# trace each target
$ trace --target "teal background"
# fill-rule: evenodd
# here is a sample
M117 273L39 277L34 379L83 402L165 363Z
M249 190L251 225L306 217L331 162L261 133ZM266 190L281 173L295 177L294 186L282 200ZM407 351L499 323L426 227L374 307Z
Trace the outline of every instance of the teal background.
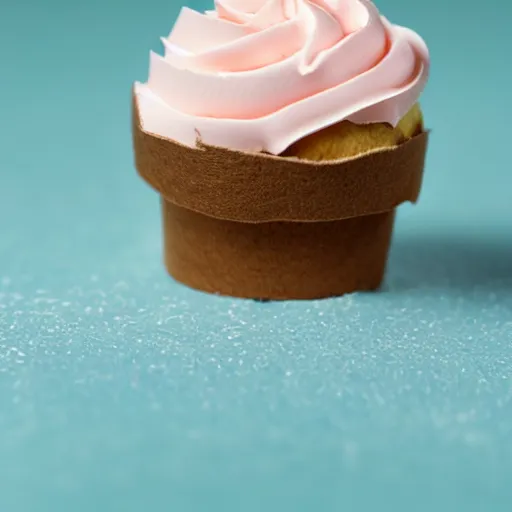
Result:
M179 10L174 2L157 0L20 1L2 3L0 14L0 512L177 511L456 511L509 511L512 506L512 181L510 165L510 6L502 1L378 1L379 7L392 21L415 28L428 42L432 55L432 77L423 101L428 126L433 129L424 190L420 206L401 208L384 291L315 302L259 303L206 296L172 283L162 268L158 199L136 176L132 163L129 116L131 82L146 78L149 48L159 49L159 35L167 35Z

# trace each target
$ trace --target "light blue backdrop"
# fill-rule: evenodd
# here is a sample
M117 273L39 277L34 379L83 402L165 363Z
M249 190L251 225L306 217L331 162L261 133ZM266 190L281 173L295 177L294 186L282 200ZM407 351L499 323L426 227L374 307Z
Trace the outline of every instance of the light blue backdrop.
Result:
M512 179L510 161L510 6L504 2L380 0L379 7L391 20L418 30L431 46L433 74L423 102L427 123L433 130L424 191L419 207L402 207L384 292L319 302L263 304L210 297L180 287L167 278L161 265L158 199L135 175L130 148L129 115L131 81L146 78L149 48L158 49L158 36L168 34L177 13L177 4L161 0L3 1L0 13L0 512L177 511L394 511L507 511L511 509L512 449Z

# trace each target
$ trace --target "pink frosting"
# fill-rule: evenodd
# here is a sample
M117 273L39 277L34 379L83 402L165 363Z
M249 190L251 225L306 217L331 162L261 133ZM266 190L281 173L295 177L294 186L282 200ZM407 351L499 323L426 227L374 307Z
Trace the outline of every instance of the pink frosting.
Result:
M165 56L151 53L149 78L146 84L137 83L135 89L144 130L194 147L198 138L207 144L248 151L265 151L277 155L300 138L343 120L359 123L385 122L395 126L418 99L428 78L429 54L424 42L414 31L389 23L369 0L216 0L216 10L201 14L184 7L171 34L164 40Z

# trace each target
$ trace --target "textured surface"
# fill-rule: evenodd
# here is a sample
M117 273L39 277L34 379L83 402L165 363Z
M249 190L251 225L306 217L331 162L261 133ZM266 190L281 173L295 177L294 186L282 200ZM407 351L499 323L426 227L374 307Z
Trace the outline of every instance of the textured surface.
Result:
M0 51L3 63L0 186L0 504L1 512L180 511L327 511L510 511L512 462L512 234L511 177L505 152L509 147L508 123L498 98L507 98L512 86L501 36L507 30L510 8L495 0L460 17L462 1L417 3L381 0L380 5L389 18L419 30L431 45L434 66L432 80L423 102L427 125L433 128L424 193L419 206L401 209L385 291L326 301L273 304L220 299L187 290L169 281L160 260L161 242L158 199L135 175L130 154L129 109L131 80L146 76L148 46L157 47L157 36L167 32L177 11L173 4L152 0L146 13L133 1L11 2L0 18ZM463 75L457 64L472 55Z

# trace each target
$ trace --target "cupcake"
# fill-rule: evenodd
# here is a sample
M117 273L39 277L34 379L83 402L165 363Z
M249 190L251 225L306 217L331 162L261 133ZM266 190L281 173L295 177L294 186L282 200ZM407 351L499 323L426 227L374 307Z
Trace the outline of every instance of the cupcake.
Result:
M214 10L201 14L183 7L170 35L163 39L165 55L151 54L148 83L135 83L133 94L133 134L136 166L141 176L162 195L165 261L169 273L180 282L203 291L239 297L266 299L313 299L378 288L382 284L397 206L407 201L416 202L420 191L428 139L418 101L428 79L429 55L425 43L414 31L389 23L369 0L217 0Z

